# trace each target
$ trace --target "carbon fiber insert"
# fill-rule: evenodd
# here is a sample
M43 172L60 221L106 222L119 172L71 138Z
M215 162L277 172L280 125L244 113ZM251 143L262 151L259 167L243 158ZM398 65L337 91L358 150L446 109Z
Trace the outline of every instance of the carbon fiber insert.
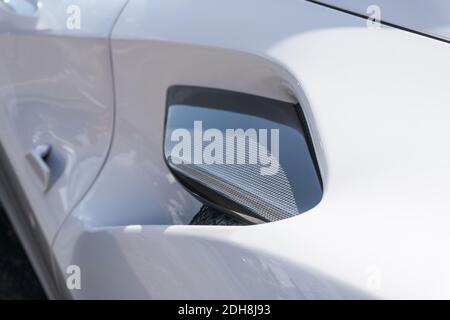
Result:
M288 103L251 95L220 90L191 87L178 86L168 89L166 130L164 146L165 159L173 174L182 181L193 181L204 188L186 187L201 199L209 199L204 203L212 203L225 212L229 211L236 213L236 208L230 209L229 203L236 203L237 208L241 208L264 221L276 221L297 215L313 207L320 201L322 194L322 186L314 156L309 151L313 150L307 131L299 117L298 106ZM226 205L223 199L228 200Z

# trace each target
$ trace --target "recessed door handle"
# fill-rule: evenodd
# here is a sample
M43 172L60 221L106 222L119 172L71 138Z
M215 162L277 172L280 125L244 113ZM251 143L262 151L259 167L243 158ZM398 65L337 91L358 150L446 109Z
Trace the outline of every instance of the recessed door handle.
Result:
M50 177L51 171L49 166L47 162L48 156L50 155L51 147L49 144L42 144L37 146L31 151L26 155L28 161L32 169L35 173L41 185L44 192L48 190L50 182Z

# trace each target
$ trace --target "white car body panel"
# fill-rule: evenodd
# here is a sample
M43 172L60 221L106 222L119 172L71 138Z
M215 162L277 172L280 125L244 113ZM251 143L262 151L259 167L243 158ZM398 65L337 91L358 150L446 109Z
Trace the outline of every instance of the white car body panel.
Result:
M446 249L449 239L450 149L446 147L450 131L450 59L450 48L448 43L386 26L379 29L367 29L366 20L306 1L250 0L213 1L209 0L130 0L114 25L110 42L115 87L116 111L111 150L103 168L85 196L70 212L53 240L54 277L59 286L56 296L71 298L232 298L334 298L450 298L450 258ZM308 121L324 184L323 199L316 207L296 217L276 222L250 226L187 226L201 204L173 180L163 160L162 150L166 89L173 84L198 85L246 92L287 101L299 101ZM21 180L28 180L19 161L24 151L4 142L5 137L15 137L14 130L1 124L0 137L12 153ZM68 290L65 282L66 270L71 264L81 267L82 285L81 290ZM39 213L46 212L33 203Z
M101 11L95 10L104 1L76 1L78 5L87 13L83 15L83 29L66 29L67 16L66 10L74 1L48 0L40 1L40 8L31 6L32 1L16 0L8 3L0 2L0 141L7 154L30 208L27 212L19 213L12 220L18 219L28 227L14 223L37 272L52 274L51 270L45 270L52 260L51 247L56 234L63 222L94 181L104 162L111 143L114 117L113 84L108 36L116 18L127 1L110 1L108 6ZM51 182L51 188L44 193L35 174L25 156L41 143L49 143L52 147L51 153L54 158L58 179ZM44 254L48 265L44 266L35 256L40 249ZM49 297L58 297L57 292L52 292L51 285L43 283ZM42 282L50 282L49 276L40 275ZM24 241L30 232L28 226L35 237Z
M108 36L116 17L126 1L112 1L109 10L99 13L94 9L102 1L79 1L78 5L93 14L85 14L86 26L83 32L76 31L75 35L66 26L67 15L64 10L73 2L69 1L42 1L42 6L33 16L33 21L17 30L18 23L12 24L5 18L2 25L7 31L0 34L2 70L0 77L0 96L1 102L0 135L30 202L37 213L36 219L50 243L69 212L82 197L94 180L105 160L111 142L114 116L113 87L109 49ZM35 174L31 169L24 155L41 143L50 143L60 175L47 193L43 193L36 180ZM15 18L20 22L23 17L19 15Z
M375 2L371 0L318 0L317 2L329 5L363 15L370 16L376 13L373 6L377 6L380 9L381 19L386 22L392 23L396 25L450 41L450 19L449 15L450 9L450 2L446 0L429 0L425 1L421 0L378 0Z
M90 38L108 38L112 28L119 14L124 7L128 0L110 0L107 2L100 0L78 0L74 1L64 0L9 0L0 3L0 22L2 27L2 31L13 32L21 31L28 34L41 35L47 35ZM78 27L74 20L69 19L73 14L80 12L80 26Z

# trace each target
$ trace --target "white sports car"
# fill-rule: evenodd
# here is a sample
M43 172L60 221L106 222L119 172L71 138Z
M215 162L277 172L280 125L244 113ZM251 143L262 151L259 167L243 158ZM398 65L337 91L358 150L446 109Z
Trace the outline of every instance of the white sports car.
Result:
M450 95L450 1L444 0L23 0L0 0L0 197L49 298L88 299L450 299Z

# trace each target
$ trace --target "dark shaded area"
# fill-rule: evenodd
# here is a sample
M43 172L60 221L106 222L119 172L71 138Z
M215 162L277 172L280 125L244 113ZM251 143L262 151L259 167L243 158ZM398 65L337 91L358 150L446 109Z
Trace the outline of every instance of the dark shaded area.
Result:
M251 223L241 218L222 212L210 207L204 205L200 210L194 217L190 224L193 225L250 225Z
M0 204L0 299L46 299L46 296L28 259L3 209Z

